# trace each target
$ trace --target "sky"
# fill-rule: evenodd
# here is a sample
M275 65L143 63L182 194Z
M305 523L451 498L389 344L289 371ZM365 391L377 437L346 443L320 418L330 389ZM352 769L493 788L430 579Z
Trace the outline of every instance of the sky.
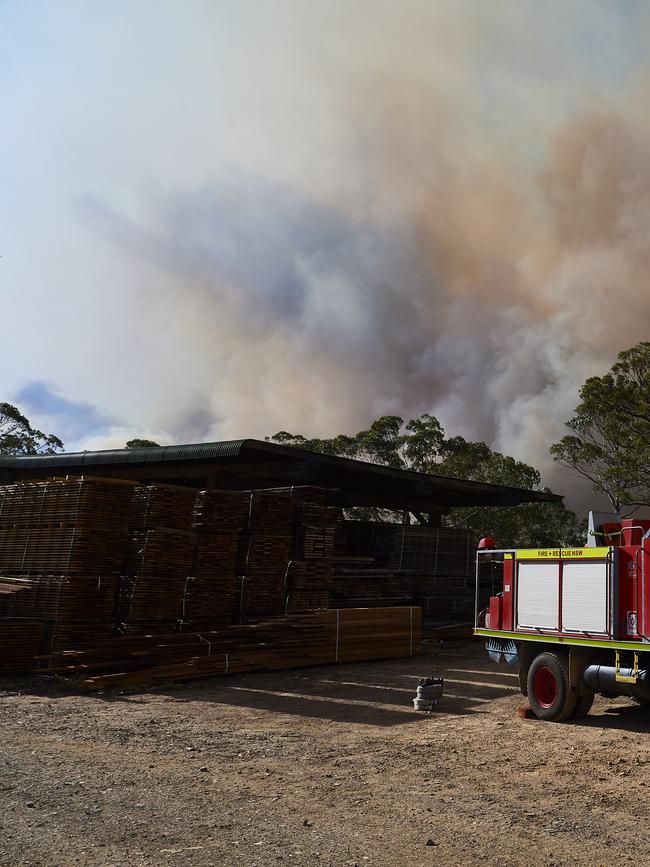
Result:
M594 0L401 0L114 0L102 4L71 0L0 0L0 294L3 324L0 346L0 399L16 403L37 427L60 435L69 450L117 447L135 435L169 443L266 436L282 429L313 436L357 432L382 414L436 414L449 434L478 438L541 469L544 482L578 504L585 489L551 462L547 448L562 435L584 379L607 371L621 350L649 337L650 299L647 283L650 226L649 3Z

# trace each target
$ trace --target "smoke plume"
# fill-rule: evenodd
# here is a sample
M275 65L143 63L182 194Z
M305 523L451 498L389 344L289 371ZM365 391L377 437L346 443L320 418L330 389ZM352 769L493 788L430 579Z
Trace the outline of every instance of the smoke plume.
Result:
M629 4L624 11L594 4L424 3L413 1L401 13L390 3L277 3L274 16L260 4L193 4L188 25L166 4L151 44L141 43L146 20L131 20L128 35L118 16L136 14L119 4L102 37L120 47L121 64L113 83L86 45L82 54L90 75L78 88L90 117L96 116L87 95L97 98L113 123L104 152L88 152L108 132L103 119L95 133L74 123L70 136L82 143L80 175L66 187L70 225L56 274L63 282L75 262L71 293L90 332L79 339L76 365L68 347L47 343L48 376L67 392L124 418L123 426L81 443L111 445L126 425L168 441L268 435L281 428L311 435L354 432L379 415L434 413L450 434L462 433L543 468L545 481L567 494L574 482L556 475L547 449L562 433L584 378L607 370L619 350L648 337L650 294L646 288L650 225L650 130L645 118L644 5ZM88 44L99 38L96 25L89 23ZM38 271L27 268L23 278L35 281ZM89 360L79 371L78 354Z

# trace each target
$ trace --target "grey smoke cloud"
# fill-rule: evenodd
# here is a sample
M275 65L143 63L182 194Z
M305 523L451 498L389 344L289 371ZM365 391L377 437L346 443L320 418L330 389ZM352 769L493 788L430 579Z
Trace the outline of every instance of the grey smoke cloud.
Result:
M280 428L324 435L357 430L382 413L436 413L449 432L486 440L494 447L540 466L548 483L569 494L574 483L552 468L547 446L561 435L583 379L608 368L621 348L647 337L650 306L645 280L650 213L650 171L645 162L650 132L645 120L649 8L645 4L425 2L244 2L128 4L116 1L103 17L90 14L83 4L65 2L39 16L4 7L6 76L0 83L0 99L21 109L6 137L9 160L0 161L0 177L10 205L0 217L0 288L8 321L30 324L29 352L20 328L6 330L0 386L9 395L24 381L58 382L62 392L110 417L106 427L75 428L73 447L113 446L138 433L164 442L267 435Z

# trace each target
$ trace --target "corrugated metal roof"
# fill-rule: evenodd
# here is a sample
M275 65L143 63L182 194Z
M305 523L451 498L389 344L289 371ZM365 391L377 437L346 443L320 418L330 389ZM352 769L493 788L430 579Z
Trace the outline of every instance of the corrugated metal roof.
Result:
M307 451L271 442L252 439L128 449L119 449L50 455L0 456L0 477L10 474L19 479L21 470L51 472L70 470L74 472L96 472L100 467L119 466L143 467L164 464L188 465L188 471L192 471L192 463L204 465L212 460L217 461L230 458L246 460L284 458L315 463L321 467L319 484L328 484L323 475L336 479L334 486L345 488L347 479L351 487L362 488L375 494L387 495L392 492L401 496L432 499L438 498L444 502L513 505L523 502L557 502L563 498L559 495L544 491L534 491L389 467L348 458ZM381 489L376 487L381 478Z
M0 456L0 467L16 467L21 465L36 467L94 466L112 464L138 464L193 460L208 460L212 458L235 457L240 453L242 446L248 440L234 440L217 442L126 449L118 449L57 454L53 455L34 455Z

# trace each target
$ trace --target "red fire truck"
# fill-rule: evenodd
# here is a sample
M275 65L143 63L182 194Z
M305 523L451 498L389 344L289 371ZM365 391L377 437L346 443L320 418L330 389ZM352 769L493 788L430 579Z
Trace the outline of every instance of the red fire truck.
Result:
M475 635L487 639L487 650L493 660L519 665L519 686L538 719L560 721L587 715L596 693L611 697L625 695L650 706L650 522L628 519L595 524L590 516L591 534L587 547L558 549L497 549L490 540L483 540L476 557L476 604ZM479 611L479 584L487 569L498 583L486 609Z

